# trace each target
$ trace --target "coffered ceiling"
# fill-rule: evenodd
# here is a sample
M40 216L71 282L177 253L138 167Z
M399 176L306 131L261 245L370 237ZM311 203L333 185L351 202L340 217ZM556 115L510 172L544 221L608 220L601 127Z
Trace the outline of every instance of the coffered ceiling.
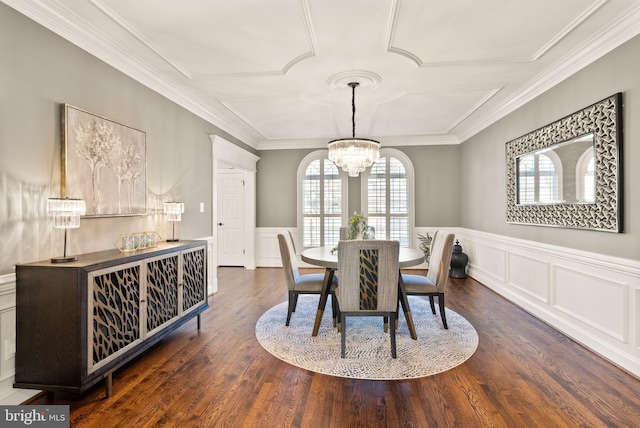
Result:
M257 149L325 147L328 140L351 136L351 81L361 82L356 91L356 137L379 139L386 146L460 143L621 44L640 33L640 0L171 0L1 0L85 50Z

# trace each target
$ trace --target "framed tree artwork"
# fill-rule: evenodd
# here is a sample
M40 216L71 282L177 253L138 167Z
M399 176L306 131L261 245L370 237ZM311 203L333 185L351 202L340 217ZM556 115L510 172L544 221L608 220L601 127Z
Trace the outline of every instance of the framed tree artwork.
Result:
M62 113L62 139L61 196L84 199L87 206L86 217L130 216L146 214L146 136L144 132L64 103L61 107Z

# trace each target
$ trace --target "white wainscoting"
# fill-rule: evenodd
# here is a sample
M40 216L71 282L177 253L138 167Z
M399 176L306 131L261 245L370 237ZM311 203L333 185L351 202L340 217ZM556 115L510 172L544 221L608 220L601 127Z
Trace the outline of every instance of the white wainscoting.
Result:
M256 228L256 266L261 267L282 267L282 266L277 235L284 231L291 231L297 251L300 247L296 228Z
M640 261L619 258L465 229L458 229L456 235L469 259L468 273L475 279L575 340L636 375L640 377Z
M217 271L215 249L214 251L215 246L214 245L215 241L213 236L207 236L209 237L197 238L197 240L202 240L207 242L207 278L208 282L207 287L208 291L208 295L212 295L218 291Z
M458 228L445 228L455 234L465 253L469 256L468 273L478 281L570 337L632 373L640 377L640 261L613 257L466 229ZM276 234L285 229L292 232L298 251L297 228L258 228L256 237L257 247L257 266L281 266ZM415 228L414 248L418 248L417 234L433 233L436 228ZM301 267L310 266L300 262Z
M16 327L16 278L14 273L0 276L0 405L10 405L19 404L39 393L39 391L13 388L15 369Z

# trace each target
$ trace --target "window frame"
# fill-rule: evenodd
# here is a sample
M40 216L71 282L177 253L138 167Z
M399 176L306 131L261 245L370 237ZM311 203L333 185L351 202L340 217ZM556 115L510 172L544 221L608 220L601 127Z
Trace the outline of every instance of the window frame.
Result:
M321 166L320 170L324 172L323 162L331 162L328 158L328 149L320 149L312 152L305 156L299 163L297 173L297 231L300 251L309 247L304 247L304 232L303 228L305 215L303 209L304 198L303 191L304 188L303 183L305 179L307 169L311 163L317 160L321 160ZM348 175L340 168L336 166L341 180L341 197L342 211L340 217L342 226L348 223ZM321 233L321 245L326 245L324 242L324 235ZM320 212L320 217L322 223L324 219L324 213ZM324 193L321 198L324 199Z

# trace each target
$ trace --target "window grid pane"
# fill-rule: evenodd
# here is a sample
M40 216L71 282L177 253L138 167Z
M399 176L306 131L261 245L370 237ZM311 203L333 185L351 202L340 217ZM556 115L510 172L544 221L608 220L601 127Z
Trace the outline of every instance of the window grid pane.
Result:
M319 217L304 217L303 220L303 246L306 247L320 246L320 221Z
M332 162L326 161L324 163L324 214L340 214L342 211L342 184L337 167Z
M313 160L306 170L303 186L303 214L320 214L320 160Z
M390 235L389 239L399 241L401 247L408 247L409 245L408 233L407 233L409 225L408 222L408 217L402 216L404 217L390 217Z
M335 247L338 243L339 239L339 231L341 224L341 217L331 217L325 216L324 221L325 226L324 229L324 241L323 245Z
M377 162L372 165L367 185L368 189L367 192L368 205L367 210L369 214L386 214L386 158L380 158Z
M368 220L367 224L374 227L375 231L375 235L376 239L387 239L386 228L386 217L370 216L366 219Z
M539 202L553 202L558 200L558 192L557 175L552 161L545 155L538 155L539 183Z
M535 202L535 178L534 157L523 157L518 160L518 203L522 204L526 204Z
M389 158L390 182L390 214L408 214L408 188L407 184L406 171L403 164L397 158Z
M407 179L404 177L393 178L393 176L390 181L390 214L408 214L409 207Z

